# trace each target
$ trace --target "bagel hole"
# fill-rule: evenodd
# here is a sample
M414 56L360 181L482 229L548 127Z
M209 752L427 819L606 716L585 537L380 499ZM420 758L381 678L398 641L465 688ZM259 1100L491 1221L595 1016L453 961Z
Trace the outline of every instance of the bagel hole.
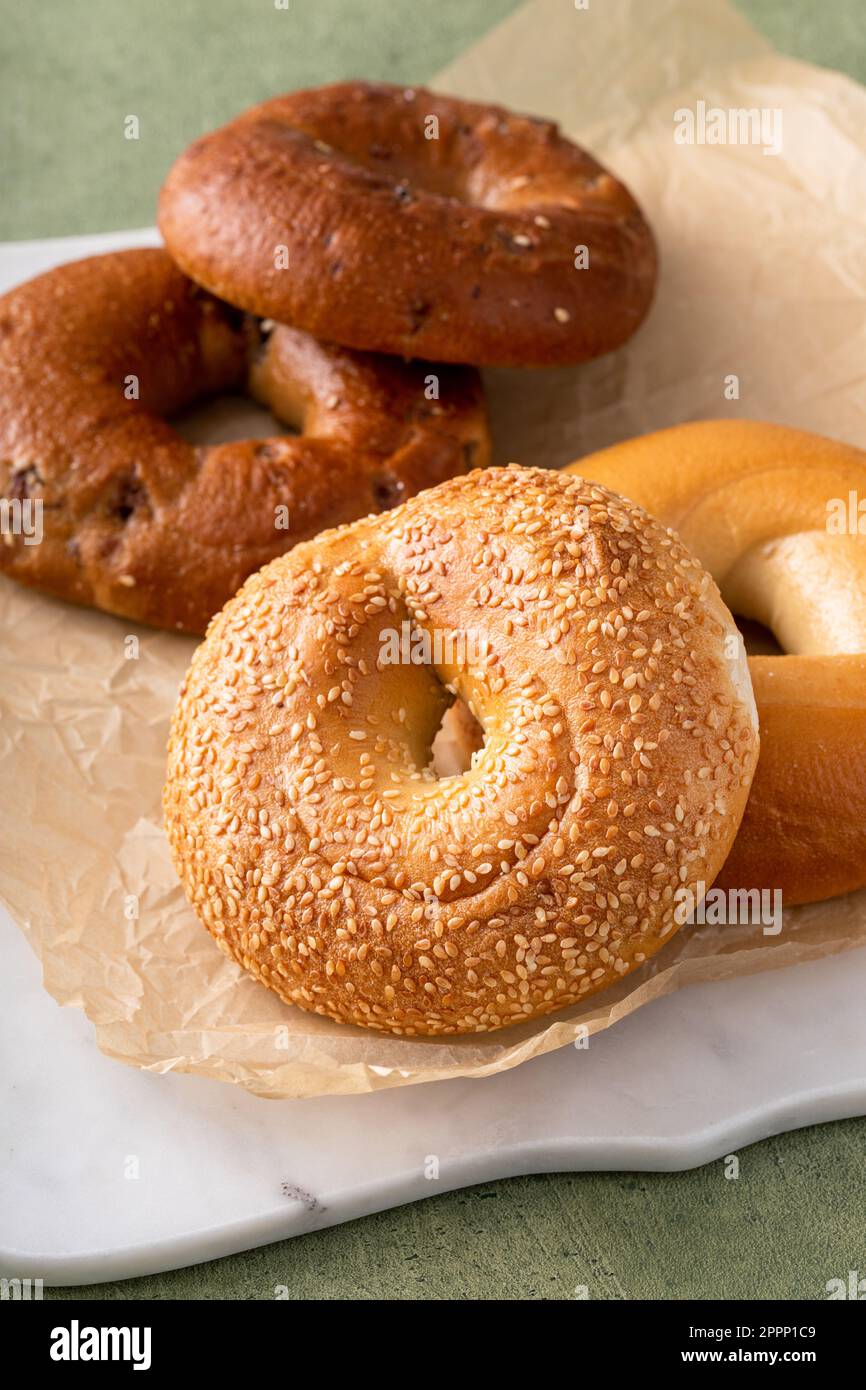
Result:
M227 394L216 397L192 407L170 421L171 425L182 438L192 445L209 445L255 439L271 439L277 436L296 436L301 432L275 416L267 409L241 394Z
M780 645L771 630L755 620L745 618L738 614L734 614L735 621L742 637L747 655L751 656L766 655L779 655L784 654L784 650Z
M431 767L436 776L440 779L464 774L472 768L474 755L484 747L485 739L483 727L471 712L468 705L458 696L445 712L431 746Z

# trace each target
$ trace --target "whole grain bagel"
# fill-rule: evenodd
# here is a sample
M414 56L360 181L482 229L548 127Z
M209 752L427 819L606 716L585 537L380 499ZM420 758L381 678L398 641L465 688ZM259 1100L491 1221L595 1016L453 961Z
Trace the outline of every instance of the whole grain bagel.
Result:
M257 323L195 286L160 249L141 249L76 261L40 276L0 298L0 542L0 572L55 595L157 626L198 633L253 569L322 529L394 505L421 489L488 460L489 441L479 377L469 369L411 365L326 346L293 329ZM194 447L166 421L208 396L245 390L299 434ZM13 522L23 503L41 503L42 540L34 545Z
M480 471L425 492L392 512L325 533L256 573L213 621L183 684L172 728L163 810L173 858L193 908L223 950L285 1000L338 1020L405 1035L485 1032L560 1009L616 981L654 953L678 927L676 892L715 878L736 833L757 756L756 718L745 659L729 659L726 640L737 632L712 580L680 543L641 509L600 487L545 470L511 468ZM438 780L429 766L431 742L452 696L463 698L484 729L485 743L467 772ZM409 631L432 651L432 660L394 659L394 634Z
M740 832L716 884L723 887L780 889L787 905L817 900L866 886L866 453L852 446L783 426L740 420L691 423L632 440L581 459L567 469L624 493L673 528L713 574L730 609L769 628L786 654L752 655L749 665L761 722L761 756Z
M170 252L192 278L233 303L355 348L480 365L522 366L580 362L617 348L639 327L652 299L657 269L654 239L636 202L618 180L547 121L415 89L360 82L349 82L272 98L190 145L173 166L160 195L159 225Z

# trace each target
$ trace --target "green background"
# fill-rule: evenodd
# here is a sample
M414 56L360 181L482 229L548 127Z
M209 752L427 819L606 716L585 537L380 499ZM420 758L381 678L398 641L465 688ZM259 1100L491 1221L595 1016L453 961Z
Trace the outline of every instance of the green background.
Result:
M276 1285L288 1285L292 1297L337 1299L572 1298L577 1285L588 1285L591 1298L824 1298L827 1280L866 1268L863 1180L866 1120L853 1120L773 1138L740 1153L740 1178L726 1180L722 1160L686 1174L569 1174L513 1179L438 1197L312 1235L170 1274L83 1289L45 1291L49 1298L273 1298ZM20 239L150 225L158 186L173 157L189 140L257 99L298 86L356 76L412 83L424 81L518 5L514 0L291 0L288 12L276 12L270 0L0 0L0 239ZM866 78L861 0L744 0L740 8L782 51ZM140 140L123 138L123 120L130 113L140 117Z

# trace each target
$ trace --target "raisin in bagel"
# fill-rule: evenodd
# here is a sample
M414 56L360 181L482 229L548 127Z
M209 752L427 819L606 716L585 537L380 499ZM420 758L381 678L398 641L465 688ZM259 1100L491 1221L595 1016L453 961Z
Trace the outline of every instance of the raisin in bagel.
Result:
M635 439L580 460L568 469L624 493L672 527L713 574L732 610L769 628L786 654L751 656L750 667L761 723L761 757L740 833L717 883L726 887L780 889L787 905L815 901L866 885L866 506L866 454L853 447L798 430L750 421L714 421L689 424Z
M231 302L351 347L445 361L514 366L580 362L619 347L638 327L651 302L657 272L654 240L638 206L622 184L552 124L501 109L388 85L350 82L269 99L191 145L175 163L160 194L159 225L169 250L188 275ZM576 269L578 247L587 247L588 266Z
M714 878L734 839L758 753L756 719L747 666L726 656L726 639L737 632L712 580L680 543L641 509L600 487L542 469L490 469L442 484L389 513L320 535L255 574L214 620L182 686L171 735L164 809L173 858L195 911L224 951L289 1002L335 1019L401 1034L479 1033L551 1012L615 982L656 951L676 930L677 891ZM429 766L431 741L452 695L461 696L484 728L485 743L466 773L437 780ZM430 645L432 663L386 659L404 622Z
M0 493L7 510L29 499L42 505L43 539L31 545L9 525L0 540L0 571L50 593L157 626L198 633L252 570L321 529L382 509L488 458L488 435L479 379L470 369L413 366L325 346L295 330L279 326L270 331L194 286L161 249L127 251L61 266L0 298ZM245 389L301 434L193 447L165 421L206 396Z

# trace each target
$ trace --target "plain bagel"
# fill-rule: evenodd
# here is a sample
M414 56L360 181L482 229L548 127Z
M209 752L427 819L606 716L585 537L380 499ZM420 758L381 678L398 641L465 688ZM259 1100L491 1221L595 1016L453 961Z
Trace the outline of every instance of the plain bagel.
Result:
M659 949L678 927L678 892L714 879L734 839L757 756L757 725L747 666L727 658L726 641L737 631L711 579L680 542L641 509L600 487L545 470L513 468L480 471L433 488L390 513L323 534L256 573L213 621L183 684L172 728L164 806L171 851L190 903L223 950L287 1001L338 1020L406 1035L478 1033L547 1014L617 981ZM438 780L429 766L431 741L452 696L461 696L484 729L485 741L468 772ZM432 642L433 662L382 659L403 623Z
M581 459L567 470L621 491L673 528L713 574L730 609L769 628L786 655L755 655L749 662L761 723L761 756L740 832L717 883L723 887L780 889L787 905L821 899L866 886L866 510L866 454L854 447L802 431L751 421L696 422L635 439Z
M421 489L488 461L489 441L480 380L471 369L406 364L320 344L298 330L256 322L195 286L160 249L141 249L70 263L36 278L0 299L0 497L7 510L39 502L44 533L40 544L29 544L21 528L3 527L0 572L54 595L160 627L198 633L253 569L324 528L394 506ZM166 422L207 396L246 390L298 433L194 447Z
M653 237L637 204L623 185L583 150L564 138L554 124L489 106L390 85L349 82L274 98L243 113L223 128L196 141L175 161L160 195L159 225L171 254L192 278L232 303L355 348L478 365L524 366L580 362L619 347L647 314L658 271Z

